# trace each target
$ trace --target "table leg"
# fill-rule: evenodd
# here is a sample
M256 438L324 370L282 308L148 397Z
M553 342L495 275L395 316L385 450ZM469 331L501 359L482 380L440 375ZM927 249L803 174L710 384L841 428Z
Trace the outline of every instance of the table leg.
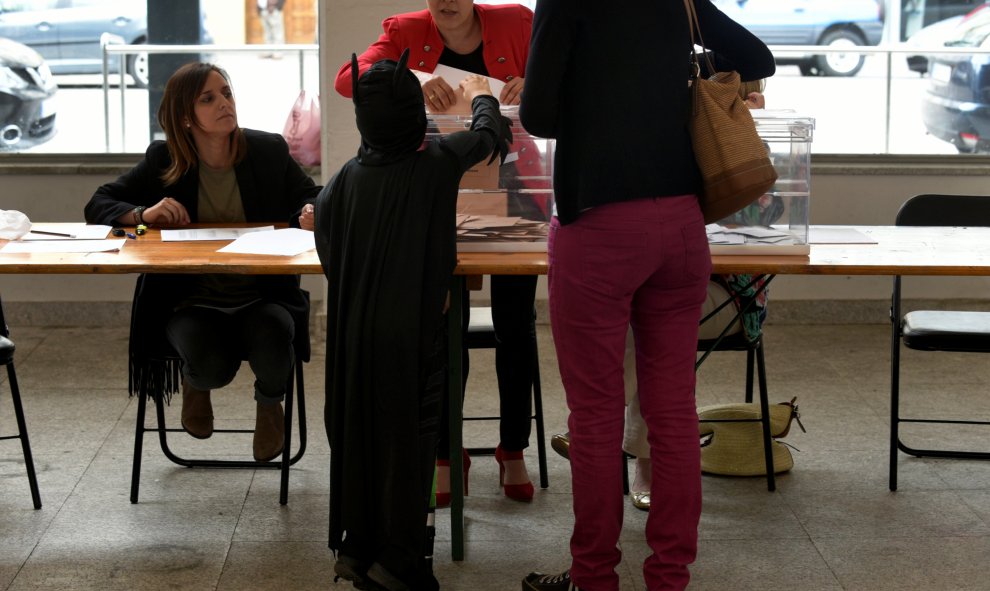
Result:
M452 280L450 289L451 303L447 313L448 321L448 387L449 447L451 504L450 508L451 524L451 551L454 562L464 560L464 506L462 440L462 336L463 276L455 275Z

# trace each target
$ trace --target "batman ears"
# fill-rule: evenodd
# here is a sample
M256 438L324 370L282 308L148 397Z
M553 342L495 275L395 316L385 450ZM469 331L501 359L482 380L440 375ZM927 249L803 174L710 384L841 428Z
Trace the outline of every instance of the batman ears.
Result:
M352 53L351 62L352 90L352 100L356 105L358 101L358 84L360 73L356 54Z
M402 53L397 63L393 78L393 86L396 87L403 78L406 70L407 70L407 63L409 55L409 48L406 48Z

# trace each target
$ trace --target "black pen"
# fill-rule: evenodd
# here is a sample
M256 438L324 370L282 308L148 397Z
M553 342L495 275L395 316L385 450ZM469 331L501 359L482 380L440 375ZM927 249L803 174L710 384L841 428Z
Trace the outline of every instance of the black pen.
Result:
M75 238L75 235L71 234L55 232L48 231L34 230L30 230L29 233L33 233L35 234L55 236L71 238Z

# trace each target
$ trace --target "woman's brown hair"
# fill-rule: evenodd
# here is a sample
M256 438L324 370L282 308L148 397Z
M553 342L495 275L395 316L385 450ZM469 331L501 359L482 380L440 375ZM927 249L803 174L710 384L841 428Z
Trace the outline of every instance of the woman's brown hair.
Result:
M198 156L191 132L182 122L187 121L198 126L194 111L194 106L211 72L217 72L230 84L229 75L221 68L210 63L194 62L180 67L167 81L157 116L158 122L166 137L166 142L171 158L171 163L161 177L166 186L173 185L190 170L198 167ZM238 128L231 134L230 141L234 154L233 163L238 163L246 157L247 145L242 129Z

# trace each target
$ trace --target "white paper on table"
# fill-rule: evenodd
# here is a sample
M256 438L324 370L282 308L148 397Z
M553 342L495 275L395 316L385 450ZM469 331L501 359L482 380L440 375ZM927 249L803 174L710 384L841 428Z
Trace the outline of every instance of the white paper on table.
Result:
M274 226L265 226L263 227L237 228L209 228L166 230L161 230L161 238L163 242L178 241L205 241L228 240L235 240L247 234L257 232L274 230Z
M443 79L454 91L457 100L451 107L439 114L466 115L471 115L471 104L465 99L459 85L462 80L473 73L464 70L438 64L432 75L424 75L416 73L421 82L436 77ZM493 95L497 100L506 84L502 81L494 78L487 77Z
M57 236L45 234L28 233L19 239L23 241L82 240L101 240L106 238L112 227L108 225L91 225L84 223L61 224L45 223L32 223L31 230L69 234L69 236Z
M295 228L282 229L248 233L238 238L233 242L218 250L218 252L249 254L274 255L294 256L315 248L314 232Z
M112 252L119 251L125 243L125 239L95 240L75 240L54 240L38 241L34 240L25 242L15 241L8 242L4 247L0 249L0 253L6 254L29 253L83 253Z
M745 244L746 241L744 236L736 234L729 234L721 232L717 232L708 234L708 239L710 244Z
M878 241L859 231L853 228L829 227L814 226L809 228L809 243L816 244L877 244Z

